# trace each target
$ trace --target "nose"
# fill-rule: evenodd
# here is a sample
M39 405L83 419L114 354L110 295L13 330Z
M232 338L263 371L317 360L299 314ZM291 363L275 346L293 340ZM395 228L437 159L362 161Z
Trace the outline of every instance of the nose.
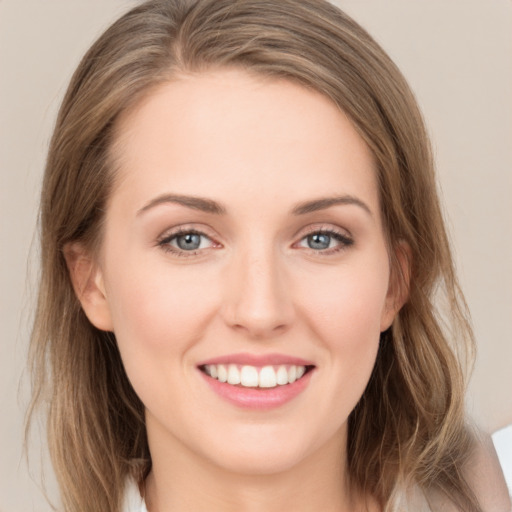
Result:
M226 291L223 309L224 320L230 328L240 331L252 339L270 339L288 330L293 320L294 312L291 293L279 255L270 249L265 251L261 250L256 253L247 250L243 255L236 256L229 266Z

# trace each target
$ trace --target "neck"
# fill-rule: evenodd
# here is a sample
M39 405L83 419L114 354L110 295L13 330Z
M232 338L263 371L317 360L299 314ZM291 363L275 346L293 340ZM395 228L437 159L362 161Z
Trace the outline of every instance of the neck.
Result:
M212 512L220 511L269 512L288 510L299 512L325 511L330 512L344 512L360 510L362 501L361 496L351 490L346 469L346 431L339 432L323 446L290 468L268 474L240 473L226 469L189 451L178 443L152 443L149 435L152 458L152 469L145 483L145 498L149 512L180 512L186 510L208 510Z

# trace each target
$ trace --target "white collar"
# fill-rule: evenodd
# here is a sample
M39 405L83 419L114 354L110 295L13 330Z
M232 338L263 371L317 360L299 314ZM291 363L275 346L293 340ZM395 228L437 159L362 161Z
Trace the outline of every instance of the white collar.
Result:
M136 483L133 479L129 479L127 482L124 493L124 499L123 503L122 512L147 512L147 509L144 500L141 496L138 487Z

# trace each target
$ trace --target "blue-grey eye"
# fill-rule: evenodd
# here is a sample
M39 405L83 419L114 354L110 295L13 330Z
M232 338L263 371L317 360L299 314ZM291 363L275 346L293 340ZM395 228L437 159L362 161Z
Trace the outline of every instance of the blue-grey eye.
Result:
M303 237L297 246L319 252L326 251L326 255L332 252L337 252L354 244L353 239L349 236L334 231L320 230L322 231L313 232Z
M179 249L187 251L200 249L201 245L201 241L202 235L195 233L188 233L179 235L174 238L176 245Z
M203 250L219 246L208 236L200 231L191 230L189 231L183 230L177 231L179 232L172 233L158 241L158 245L166 252L169 252L181 256L191 256L198 255Z
M328 249L331 245L331 238L332 238L329 234L323 233L315 233L306 237L307 239L307 244L309 248L316 250L323 250Z

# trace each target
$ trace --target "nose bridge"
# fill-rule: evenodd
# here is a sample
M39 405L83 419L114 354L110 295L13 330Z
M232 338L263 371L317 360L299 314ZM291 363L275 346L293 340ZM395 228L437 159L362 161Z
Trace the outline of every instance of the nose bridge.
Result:
M258 241L255 236L252 242L247 244L239 251L235 251L230 267L229 287L230 291L226 298L226 309L228 323L233 327L244 330L253 337L267 337L284 330L290 324L293 314L289 291L286 285L286 273L283 267L282 256L269 241Z

